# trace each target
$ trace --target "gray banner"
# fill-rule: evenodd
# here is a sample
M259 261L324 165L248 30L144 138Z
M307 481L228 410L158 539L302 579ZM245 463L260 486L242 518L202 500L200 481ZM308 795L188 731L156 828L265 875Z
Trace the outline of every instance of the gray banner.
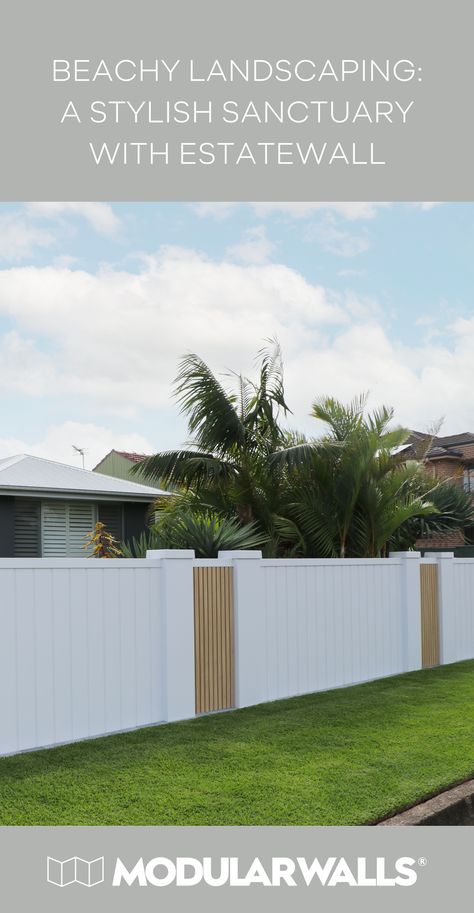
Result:
M471 116L473 7L470 0L435 3L431 0L318 0L238 0L176 0L166 3L161 0L82 0L81 4L67 0L17 0L3 9L0 85L3 125L0 152L0 199L8 200L342 200L472 200L473 125Z
M105 910L205 909L209 911L232 910L286 910L289 903L294 910L311 911L320 908L330 912L347 908L348 902L354 910L418 911L428 906L439 909L452 906L453 896L467 900L471 893L471 844L467 831L442 828L198 828L37 828L0 829L2 886L0 895L5 908L23 910L36 909L54 911ZM189 880L204 857L212 857L212 876L219 877L222 859L235 858L231 863L232 879L244 879L252 868L255 884L213 887L201 880L196 885L177 886L174 870L186 856L185 875ZM294 886L282 882L278 888L266 885L264 871L271 879L272 863L275 872L294 868ZM392 879L397 867L406 868L400 884L382 884ZM135 869L130 886L122 873ZM351 883L378 879L379 886ZM171 877L171 884L159 886L153 882L165 881ZM316 858L322 875L314 874ZM310 883L305 883L304 871Z

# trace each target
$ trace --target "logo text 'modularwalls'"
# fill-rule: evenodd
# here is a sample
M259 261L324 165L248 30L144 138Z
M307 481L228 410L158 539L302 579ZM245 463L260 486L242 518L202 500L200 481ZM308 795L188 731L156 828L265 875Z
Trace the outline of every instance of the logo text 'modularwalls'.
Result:
M202 883L214 887L250 887L257 884L267 887L320 885L324 887L334 887L340 885L359 887L375 886L380 887L409 887L416 884L418 861L410 857L400 857L390 863L383 857L372 858L360 857L350 863L343 857L312 858L298 857L273 857L268 864L256 857L248 864L236 857L225 857L179 857L172 859L165 857L155 857L146 862L142 857L131 865L118 858L115 863L112 885L116 887L124 886L191 887Z

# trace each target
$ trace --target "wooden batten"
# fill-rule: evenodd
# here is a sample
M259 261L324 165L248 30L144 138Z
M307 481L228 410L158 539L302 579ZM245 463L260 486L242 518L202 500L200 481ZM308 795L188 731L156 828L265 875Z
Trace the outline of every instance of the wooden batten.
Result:
M440 661L439 601L438 594L438 564L420 564L421 613L422 655L422 667L426 668L439 665Z
M234 621L233 598L233 569L229 567L196 567L193 572L194 576L195 669L196 699L196 713L203 713L226 709L234 706Z

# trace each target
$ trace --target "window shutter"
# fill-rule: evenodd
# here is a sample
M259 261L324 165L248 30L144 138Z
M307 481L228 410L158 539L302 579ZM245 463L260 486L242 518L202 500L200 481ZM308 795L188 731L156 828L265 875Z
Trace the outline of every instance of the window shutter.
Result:
M15 524L14 545L15 557L41 557L41 541L40 537L41 527L41 502L38 500L33 500L18 498L15 501Z
M68 504L68 556L79 557L87 557L90 551L84 548L85 542L85 538L94 528L96 521L96 510L94 504L86 502L77 501Z
M100 503L98 509L99 521L105 524L106 529L114 538L120 542L123 540L123 508L122 504L114 504Z
M66 557L68 553L67 550L67 506L64 502L56 501L42 503L42 557Z
M89 552L84 549L86 535L92 531L95 525L97 513L96 507L93 503L80 501L68 503L59 501L42 502L42 557L87 557Z

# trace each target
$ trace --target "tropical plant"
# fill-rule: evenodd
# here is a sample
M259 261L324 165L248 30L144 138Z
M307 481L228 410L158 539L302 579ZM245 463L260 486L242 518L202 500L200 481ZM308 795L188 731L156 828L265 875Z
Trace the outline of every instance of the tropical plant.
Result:
M145 557L147 550L168 548L185 549L194 549L197 558L217 558L219 551L227 550L258 549L266 543L266 537L258 529L255 523L241 525L237 518L227 518L211 512L194 512L188 508L179 513L171 513L130 542L122 544L121 549L125 558Z
M413 547L414 543L436 536L442 536L451 532L466 529L474 524L474 504L468 493L464 491L461 485L450 479L444 480L437 483L428 473L423 472L417 482L424 491L425 495L436 508L436 512L427 517L415 517L405 523L393 538L391 546L394 550L406 550Z
M393 410L384 406L367 414L365 395L346 405L331 397L316 400L311 414L327 427L320 439L308 439L281 426L290 411L285 399L281 350L275 341L258 353L259 371L256 382L233 373L234 390L226 389L201 358L192 353L181 361L174 392L187 419L191 441L187 448L150 456L135 468L142 478L163 482L181 491L181 497L161 506L159 537L169 548L179 528L178 517L184 512L195 543L202 534L207 543L202 552L209 553L218 527L226 519L241 526L252 524L252 533L265 537L264 555L270 556L349 557L386 555L390 549L413 547L418 538L443 530L459 529L474 522L469 496L451 483L438 484L424 469L422 457L409 460L404 453L409 430L393 425Z
M472 510L472 504L462 491L451 484L439 485L427 474L422 464L413 460L405 460L401 449L409 434L407 429L392 426L393 410L385 407L365 415L366 397L361 396L347 406L331 398L315 401L312 415L326 424L328 431L318 441L302 441L273 455L274 462L290 470L294 498L287 512L294 525L294 540L300 552L307 555L335 557L381 556L403 543L405 548L412 547L419 536L435 529L460 528Z
M160 479L166 484L194 493L200 504L222 516L235 517L243 524L255 523L268 540L270 550L275 551L280 540L279 527L280 514L286 499L287 471L270 461L274 451L287 445L287 432L281 429L280 420L289 413L284 392L282 357L278 343L272 340L268 347L258 352L259 372L257 380L253 381L240 374L232 374L235 389L227 390L204 361L195 354L187 355L181 362L175 384L175 394L182 411L187 417L191 440L189 448L161 453L147 458L135 469L141 477L154 481Z
M118 542L106 528L104 524L100 521L95 524L94 530L87 534L83 548L89 552L89 557L100 558L118 558L123 555Z

